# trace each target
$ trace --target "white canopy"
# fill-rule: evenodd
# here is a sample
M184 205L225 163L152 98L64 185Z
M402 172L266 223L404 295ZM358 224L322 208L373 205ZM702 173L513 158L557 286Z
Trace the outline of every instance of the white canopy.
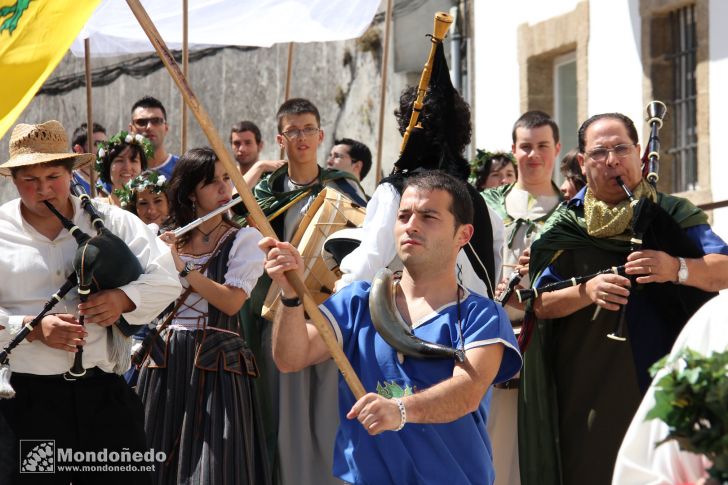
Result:
M370 24L381 0L189 0L188 32L190 49L228 45L269 47L276 43L328 41L342 40L360 36ZM92 56L110 56L154 51L153 47L124 0L103 0L70 48L75 56L84 56L83 39L90 38ZM142 0L143 5L164 40L171 49L182 49L182 0Z

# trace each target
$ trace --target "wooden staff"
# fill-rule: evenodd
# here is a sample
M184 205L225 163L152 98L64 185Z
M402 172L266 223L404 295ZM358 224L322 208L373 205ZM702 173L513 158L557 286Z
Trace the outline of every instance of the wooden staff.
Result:
M182 55L183 72L185 79L189 79L189 54L188 31L188 21L189 9L188 0L183 0L183 11L182 9L183 21L182 32L183 32ZM186 106L184 102L184 95L182 101L181 136L181 154L185 153L187 148L188 120L188 114Z
M381 66L382 76L380 90L380 100L378 126L377 149L377 155L375 169L375 180L378 185L382 177L382 160L383 138L384 113L385 107L388 70L388 61L391 25L392 8L393 0L387 0L387 4L384 22L385 23L383 49L383 56Z
M254 224L264 236L276 238L276 235L229 154L223 141L217 132L211 119L191 89L169 50L139 0L127 0L128 4L184 97L185 102L194 115L218 157L225 166ZM364 395L365 391L334 335L330 325L305 287L303 282L295 272L290 271L285 274L291 285L302 300L306 311L312 320L354 396L358 399Z
M294 43L289 41L288 48L287 65L286 78L284 90L284 102L290 98L290 92L292 73L293 59ZM286 154L285 149L281 146L279 153L279 158L283 160Z
M96 154L96 150L94 142L93 131L92 89L91 59L90 48L90 38L85 38L84 43L85 75L86 87L87 115L87 148L88 152ZM96 176L93 163L89 165L89 176L90 194L92 198L96 198Z

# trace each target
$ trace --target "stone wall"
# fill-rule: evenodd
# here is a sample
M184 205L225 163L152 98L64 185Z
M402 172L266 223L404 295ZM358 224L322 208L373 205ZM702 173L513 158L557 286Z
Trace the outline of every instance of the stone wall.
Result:
M325 139L318 158L323 163L335 137L345 136L363 141L375 153L379 107L383 25L380 21L359 39L339 42L299 44L294 45L294 59L290 96L309 98L317 105L321 113ZM275 114L284 96L288 49L287 44L272 47L247 50L226 48L200 60L190 62L189 79L193 90L213 120L221 136L227 141L229 137L229 128L234 122L244 119L252 120L260 126L265 143L263 158L277 158ZM166 70L162 68L138 78L123 74L108 85L93 87L93 120L104 125L111 134L128 127L131 105L142 96L151 95L160 99L167 109L170 129L167 139L167 148L173 153L180 153L181 96ZM37 95L17 121L35 123L51 119L60 120L69 132L86 120L86 95L84 85L65 93L56 95ZM401 138L396 129L393 113L395 101L408 80L407 74L393 74L390 68L386 99L382 162L384 174L388 173L397 157ZM84 61L68 53L48 82L84 72ZM188 133L188 147L204 145L208 142L190 113ZM138 57L92 59L92 71ZM7 179L0 183L0 203L16 196L15 189ZM0 160L7 160L9 133L0 140ZM374 190L375 178L373 169L364 184L369 194Z

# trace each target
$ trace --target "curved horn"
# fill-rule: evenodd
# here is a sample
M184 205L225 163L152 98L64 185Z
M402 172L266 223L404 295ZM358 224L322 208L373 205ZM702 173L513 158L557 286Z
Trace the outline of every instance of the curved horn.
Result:
M390 269L382 268L374 277L370 291L369 306L372 321L376 330L388 344L406 356L418 358L454 358L460 362L465 360L464 350L460 349L455 349L439 344L427 342L415 336L412 330L402 318L396 310L393 288L393 275Z

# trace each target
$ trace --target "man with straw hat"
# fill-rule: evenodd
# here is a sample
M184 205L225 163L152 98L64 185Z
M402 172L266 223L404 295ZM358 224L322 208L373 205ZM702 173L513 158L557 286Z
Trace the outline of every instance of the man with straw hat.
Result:
M90 481L108 483L152 483L147 467L156 458L146 449L141 402L119 374L119 366L107 348L107 328L123 316L128 323L139 325L148 323L179 294L181 290L170 252L142 222L130 213L106 204L96 204L107 228L126 243L144 268L144 274L128 285L91 294L86 302L80 304L76 290L69 292L41 321L12 353L10 363L12 388L0 388L0 397L16 397L0 400L0 472L0 483L83 483ZM0 285L0 348L5 347L19 329L31 321L72 272L78 243L46 205L50 203L84 233L95 234L90 218L82 210L80 200L70 193L71 171L92 162L94 154L67 152L68 142L64 127L57 121L49 121L38 125L20 124L14 128L10 141L10 159L0 166L0 174L11 177L20 197L0 206L0 273L6 278ZM84 376L72 381L63 377L70 367L78 346L83 346ZM78 465L79 470L86 464L99 471L67 471L62 465ZM79 314L85 316L86 326L78 324Z

